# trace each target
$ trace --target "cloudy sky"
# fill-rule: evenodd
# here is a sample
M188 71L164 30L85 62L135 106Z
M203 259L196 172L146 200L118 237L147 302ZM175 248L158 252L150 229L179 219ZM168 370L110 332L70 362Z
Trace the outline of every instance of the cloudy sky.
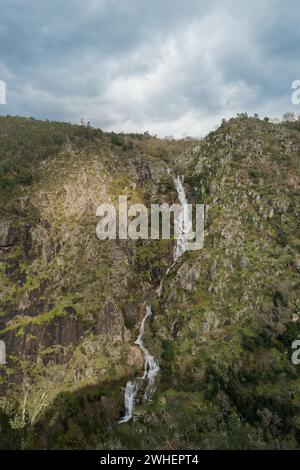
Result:
M300 112L300 107L291 103L291 82L300 78L300 0L205 0L0 0L0 79L7 83L7 105L0 105L0 114L17 114L46 119L65 120L78 123L82 117L104 130L127 131L148 131L162 136L171 134L177 137L188 135L201 136L216 126L223 117L227 118L239 112L257 113L261 116L279 117L286 111Z

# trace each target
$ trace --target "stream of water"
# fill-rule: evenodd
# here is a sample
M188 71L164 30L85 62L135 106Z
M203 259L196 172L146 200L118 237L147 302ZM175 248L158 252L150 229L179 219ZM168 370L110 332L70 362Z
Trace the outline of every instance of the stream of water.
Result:
M146 320L152 316L151 304L146 304L146 313L141 322L138 336L135 342L143 352L144 358L144 373L142 377L129 380L126 385L124 399L125 414L119 421L119 423L125 423L132 419L136 403L136 398L141 384L147 380L147 385L143 397L143 401L150 400L155 388L155 379L160 369L158 361L150 353L143 342L143 338ZM156 292L160 298L164 279L176 263L178 259L186 250L188 240L187 236L191 228L191 222L187 208L187 200L183 185L184 181L183 177L178 176L173 178L179 201L182 207L181 212L174 222L176 237L176 243L173 254L173 264L168 268L160 285Z
M178 177L174 177L174 181L178 196L179 201L182 209L177 219L174 220L176 239L176 244L174 248L173 259L175 264L179 257L183 255L186 250L187 245L188 241L188 235L192 229L192 221L189 215L188 207L188 203L185 192L183 182L184 184L184 177L176 176Z
M140 348L142 350L144 357L144 373L142 377L130 380L126 384L124 400L125 410L125 415L120 419L119 423L124 423L128 421L132 418L135 406L136 398L140 385L144 381L148 382L143 398L144 401L149 400L154 390L155 378L160 369L159 365L154 356L150 354L143 341L143 337L145 328L145 323L148 318L152 316L151 304L146 304L146 313L141 323L138 336L135 342Z

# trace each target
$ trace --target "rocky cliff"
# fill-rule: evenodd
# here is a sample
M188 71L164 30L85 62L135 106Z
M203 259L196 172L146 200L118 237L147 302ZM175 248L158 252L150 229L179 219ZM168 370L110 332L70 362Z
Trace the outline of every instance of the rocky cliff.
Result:
M201 141L167 141L144 135L107 134L93 128L9 117L0 119L0 262L0 337L7 346L7 364L1 367L1 420L4 433L2 447L51 448L295 448L299 446L299 366L291 364L292 342L299 337L300 314L299 241L300 126L277 124L241 116L226 123ZM118 195L126 195L130 203L139 202L146 204L176 201L176 192L168 168L185 176L185 189L189 202L206 204L205 241L202 251L186 252L165 278L161 298L154 294L172 260L173 242L166 240L117 240L99 241L96 237L96 207L102 202L117 202ZM145 343L161 364L156 393L151 401L137 406L133 423L117 424L123 409L123 392L128 378L141 374L144 360L140 350L134 343L146 302L150 297L152 301L153 317L145 332Z

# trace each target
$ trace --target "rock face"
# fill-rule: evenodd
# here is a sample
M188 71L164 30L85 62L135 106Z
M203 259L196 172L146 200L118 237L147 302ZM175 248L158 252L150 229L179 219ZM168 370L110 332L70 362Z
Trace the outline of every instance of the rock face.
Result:
M17 241L19 236L19 232L17 227L15 226L13 222L3 220L5 221L0 221L0 247L9 247L14 245Z
M96 333L103 335L113 344L120 342L125 342L129 341L130 337L130 333L127 329L124 324L124 319L122 313L116 306L112 301L107 301L104 306L103 311L103 316L99 318L99 319L95 328Z
M181 287L185 290L189 292L192 292L196 290L198 282L200 275L200 271L198 267L196 266L191 265L187 263L184 263L178 270L179 282Z
M52 347L54 345L68 346L70 345L78 345L83 330L82 326L72 315L57 317L57 319L46 326L32 323L29 322L27 327L26 325L22 334L16 334L15 330L8 331L4 336L5 341L9 351L19 354L24 358L29 358L32 360L37 361L41 352L45 349Z
M19 414L18 403L24 404L24 394L30 390L25 412L26 418L14 432L14 443L29 448L72 448L76 446L94 448L207 448L299 448L299 369L292 363L293 341L299 339L299 313L300 153L300 123L275 125L242 115L229 121L200 141L161 141L146 135L112 135L79 126L0 117L0 124L5 127L5 147L10 159L24 172L20 181L12 172L0 177L7 182L0 187L0 263L0 339L6 344L7 364L0 367L1 430ZM116 203L119 195L127 195L130 203L176 203L176 193L169 168L176 174L184 174L189 202L206 204L205 238L203 250L186 252L164 277L172 263L173 243L169 241L97 240L95 232L97 223L96 208L102 202ZM146 325L143 340L161 367L151 403L144 404L139 394L133 423L122 429L117 423L123 411L123 392L128 379L143 377L144 356L134 342L149 298L154 315ZM15 141L24 141L26 165L16 157ZM160 299L155 292L163 277L163 286Z
M31 229L31 245L36 254L41 254L42 260L46 264L50 261L53 254L53 249L50 235L49 234L49 224L45 221L43 225L38 225Z

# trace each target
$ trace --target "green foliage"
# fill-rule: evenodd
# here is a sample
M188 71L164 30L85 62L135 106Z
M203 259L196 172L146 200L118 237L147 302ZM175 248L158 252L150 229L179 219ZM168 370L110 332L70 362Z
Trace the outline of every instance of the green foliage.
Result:
M67 148L79 149L84 147L92 140L98 139L102 137L102 131L90 128L85 128L67 123L52 122L46 121L39 121L32 118L8 117L0 117L0 137L1 141L0 158L0 192L10 194L18 185L30 185L37 176L37 166L43 161L56 157L60 152L64 152Z
M252 168L249 173L251 177L255 179L259 178L263 176L263 172L260 169Z
M123 134L119 134L112 132L111 135L111 143L114 145L120 146L124 144L124 136Z

